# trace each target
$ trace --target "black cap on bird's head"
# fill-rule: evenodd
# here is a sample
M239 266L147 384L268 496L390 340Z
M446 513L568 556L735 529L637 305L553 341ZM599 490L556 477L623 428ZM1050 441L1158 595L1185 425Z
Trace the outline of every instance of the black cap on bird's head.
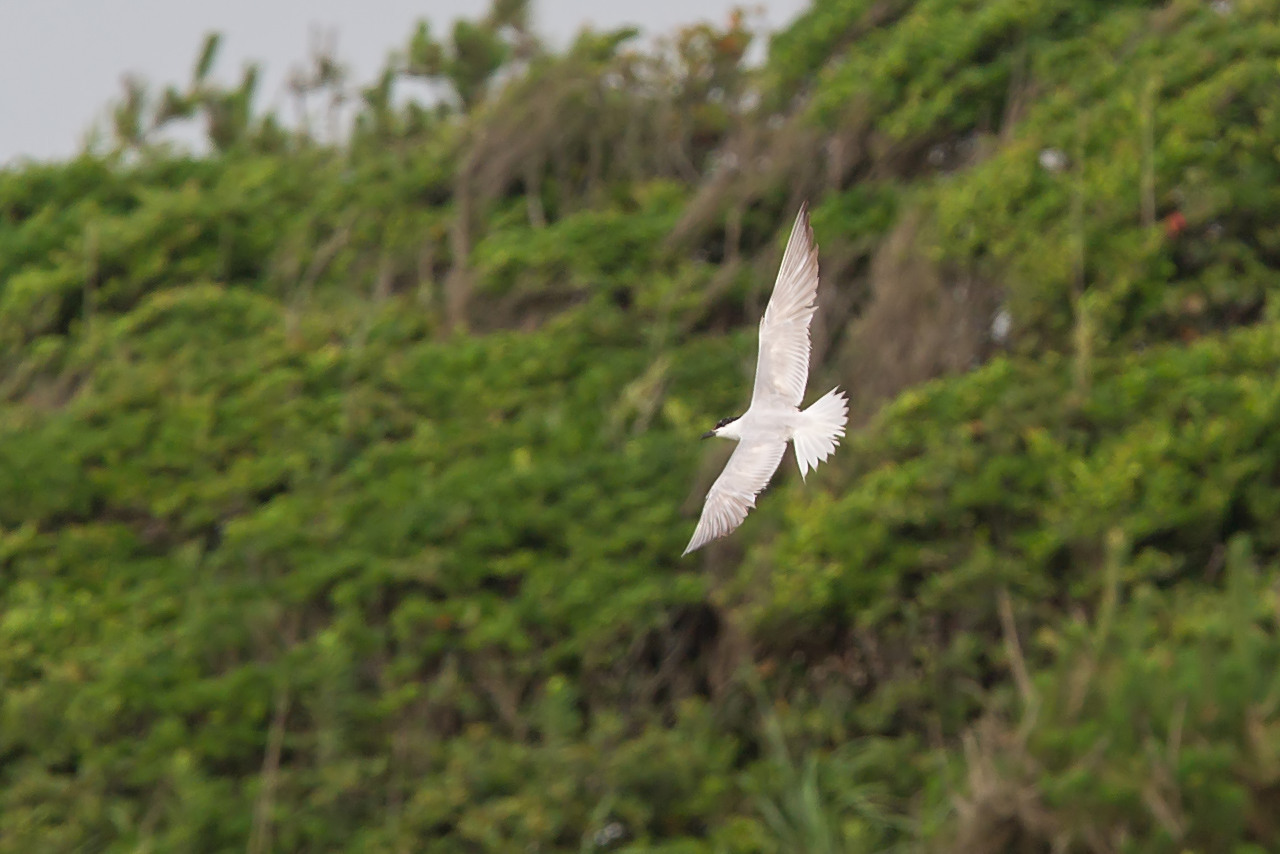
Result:
M717 431L721 428L730 423L737 420L740 416L732 416L721 419L712 430L703 434L701 438L705 439L715 436Z

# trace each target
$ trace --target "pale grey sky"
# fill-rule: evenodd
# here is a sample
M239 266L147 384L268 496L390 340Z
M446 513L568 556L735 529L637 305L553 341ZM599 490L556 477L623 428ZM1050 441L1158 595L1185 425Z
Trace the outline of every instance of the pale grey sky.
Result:
M252 59L264 65L258 105L279 104L287 71L306 58L316 28L336 32L338 53L361 85L373 80L390 50L404 45L417 19L427 17L439 33L456 17L478 17L488 6L486 0L223 0L202 3L195 0L0 0L0 166L17 158L53 159L69 156L79 149L90 125L122 91L121 80L127 73L143 77L156 89L170 83L185 84L205 33L215 29L225 34L214 75L229 82L238 79L243 64ZM586 22L599 29L635 23L652 36L701 19L723 23L734 6L758 7L769 30L785 25L809 3L804 0L533 0L536 29L561 45Z

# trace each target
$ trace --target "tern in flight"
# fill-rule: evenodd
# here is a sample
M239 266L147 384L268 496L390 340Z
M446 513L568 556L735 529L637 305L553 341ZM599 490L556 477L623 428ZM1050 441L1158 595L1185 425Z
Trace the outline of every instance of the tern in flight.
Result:
M751 404L743 415L723 419L702 438L716 436L733 439L739 443L707 495L699 521L684 555L737 529L780 464L788 441L792 442L802 479L834 450L845 433L848 401L836 387L806 409L799 409L807 383L810 353L810 323L815 311L819 276L817 251L805 204L801 206L787 244L774 290L759 326L759 352Z

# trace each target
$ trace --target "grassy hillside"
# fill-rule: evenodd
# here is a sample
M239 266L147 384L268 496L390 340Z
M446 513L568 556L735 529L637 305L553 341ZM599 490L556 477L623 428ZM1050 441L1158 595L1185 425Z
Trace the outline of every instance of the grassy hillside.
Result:
M383 77L361 90L323 53L294 82L307 122L297 127L255 106L253 70L234 86L216 84L217 38L201 49L190 81L163 89L131 85L100 145L69 162L11 166L0 180L0 852L69 851L1263 852L1280 847L1280 300L1280 6L1273 0L1202 3L836 0L819 4L771 40L764 65L745 67L751 19L691 26L652 46L627 31L583 34L561 54L541 46L523 3L504 2L440 35L423 26L391 50ZM704 493L730 451L696 436L746 403L761 312L796 205L809 199L824 272L812 388L848 387L858 429L806 485L789 457L759 507L731 538L681 560ZM186 120L204 127L209 150L197 157L165 143L166 128ZM360 106L350 136L332 137L323 105L354 92ZM443 100L415 102L425 82Z

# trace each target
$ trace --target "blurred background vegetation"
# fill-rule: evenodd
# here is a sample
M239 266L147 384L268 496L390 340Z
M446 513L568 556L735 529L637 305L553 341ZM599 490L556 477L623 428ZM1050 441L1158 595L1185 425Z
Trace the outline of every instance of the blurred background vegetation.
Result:
M1258 852L1280 850L1280 306L1280 8L1275 0L832 0L816 3L748 65L752 17L690 26L654 44L629 31L585 32L560 52L539 41L527 1L497 0L482 17L406 34L377 82L360 89L326 50L292 78L293 115L261 110L252 68L231 88L211 82L220 41L210 36L184 85L130 83L100 144L68 162L11 166L0 175L0 852L71 851ZM809 199L825 277L815 336L815 383L849 388L857 430L805 489L790 464L736 535L683 562L678 557L728 447L707 448L696 436L745 403L761 313L792 216ZM209 148L197 156L164 141L170 123L196 120ZM338 134L323 118L354 102L355 126Z

